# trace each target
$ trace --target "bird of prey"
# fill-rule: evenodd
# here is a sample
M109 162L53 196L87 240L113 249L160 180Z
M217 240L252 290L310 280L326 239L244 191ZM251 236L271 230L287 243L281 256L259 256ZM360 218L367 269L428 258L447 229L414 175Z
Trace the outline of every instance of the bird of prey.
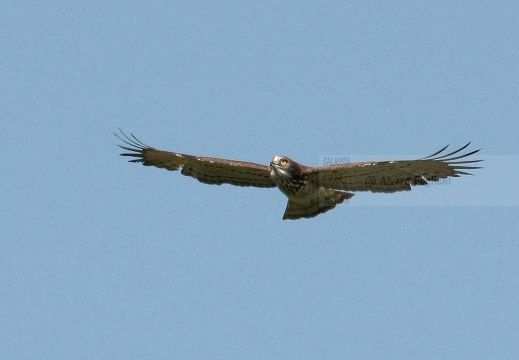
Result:
M173 171L180 170L182 175L190 176L203 183L220 185L224 183L239 186L248 186L268 188L276 187L289 198L283 219L311 218L332 209L355 195L351 192L360 191L382 192L387 193L411 190L412 186L426 185L428 182L463 175L472 175L465 171L480 168L472 165L483 160L467 160L469 156L477 153L480 149L467 152L463 152L471 143L444 155L447 146L427 157L415 160L384 161L380 162L372 161L337 164L320 167L311 167L300 164L286 156L275 155L269 166L248 162L216 158L195 156L155 149L139 141L133 134L127 135L121 131L121 135L115 134L125 145L117 145L128 152L119 155L136 158L128 161Z

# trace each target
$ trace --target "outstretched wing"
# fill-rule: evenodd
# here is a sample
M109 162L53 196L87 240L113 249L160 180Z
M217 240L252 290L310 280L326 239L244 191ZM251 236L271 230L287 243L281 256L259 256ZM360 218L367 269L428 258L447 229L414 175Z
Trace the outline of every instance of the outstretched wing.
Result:
M389 193L399 191L411 190L411 186L426 185L428 181L436 181L450 177L458 177L462 175L472 175L464 170L479 169L480 167L470 165L483 160L468 160L467 157L477 153L480 149L463 154L462 151L468 147L470 142L458 150L442 155L448 146L429 156L421 159L378 162L365 162L342 164L313 168L308 173L311 179L326 188L339 190L384 192Z
M153 166L173 171L180 170L183 175L190 176L203 183L220 185L225 183L240 186L269 187L276 187L270 176L270 167L254 163L207 157L200 157L165 151L158 150L143 143L131 134L128 136L121 131L121 135L115 134L127 146L119 145L118 146L130 152L119 155L132 157L136 158L128 161L139 163L148 166Z

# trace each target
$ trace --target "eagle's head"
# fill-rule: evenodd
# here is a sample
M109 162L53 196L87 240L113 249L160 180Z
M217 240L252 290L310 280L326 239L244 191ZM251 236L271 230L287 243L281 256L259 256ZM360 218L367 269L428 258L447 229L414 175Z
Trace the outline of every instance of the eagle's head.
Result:
M275 156L270 164L271 168L270 175L276 184L285 194L297 192L306 185L307 176L303 173L303 169L301 165L295 161L285 156Z
M302 172L300 164L285 156L276 155L270 163L271 169L271 175L273 172L278 176L289 178Z

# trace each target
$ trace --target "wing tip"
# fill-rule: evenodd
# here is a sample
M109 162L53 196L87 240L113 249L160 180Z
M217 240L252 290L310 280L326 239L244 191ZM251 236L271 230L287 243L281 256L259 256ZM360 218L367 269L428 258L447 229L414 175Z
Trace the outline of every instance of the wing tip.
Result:
M484 161L483 159L469 160L453 161L456 160L463 159L475 154L482 150L481 148L471 151L457 155L468 147L472 142L468 142L468 143L461 147L456 150L446 154L442 154L448 147L448 145L433 154L419 160L434 160L443 162L454 166L456 169L461 168L482 168L480 167L467 167L455 166L471 163L475 163Z
M146 149L151 148L151 147L139 140L136 136L131 133L130 132L128 136L120 127L119 130L120 134L119 134L115 132L113 134L120 140L127 145L133 147L132 150L135 151L135 149L145 150ZM117 145L122 148L129 150L129 148L127 148L121 145Z
M129 152L120 153L119 156L132 157L138 158L129 160L129 162L138 163L145 163L144 155L145 151L152 148L141 141L131 133L128 135L120 128L118 128L120 134L115 132L113 133L118 139L124 143L124 145L116 144L120 148Z

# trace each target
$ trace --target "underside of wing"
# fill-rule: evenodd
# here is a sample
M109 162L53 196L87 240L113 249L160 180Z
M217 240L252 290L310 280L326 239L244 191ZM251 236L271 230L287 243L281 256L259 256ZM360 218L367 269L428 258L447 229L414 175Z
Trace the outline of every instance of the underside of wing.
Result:
M158 150L143 143L131 134L128 136L121 131L121 135L115 134L125 145L119 145L122 149L130 151L119 155L135 158L129 162L141 163L146 166L153 166L173 171L180 170L183 175L190 176L198 180L203 183L220 185L225 183L240 186L267 187L276 187L270 176L270 167L249 162L237 161L224 159L205 157L200 157L178 153Z
M466 153L462 152L471 144L470 143L457 150L443 155L448 146L431 155L421 159L378 162L364 162L326 166L312 169L310 173L312 180L318 181L321 186L332 189L355 191L390 192L411 190L412 186L426 185L430 181L437 181L450 177L458 177L462 175L472 175L465 171L480 168L472 165L483 160L469 160L468 157L478 152L480 149Z

